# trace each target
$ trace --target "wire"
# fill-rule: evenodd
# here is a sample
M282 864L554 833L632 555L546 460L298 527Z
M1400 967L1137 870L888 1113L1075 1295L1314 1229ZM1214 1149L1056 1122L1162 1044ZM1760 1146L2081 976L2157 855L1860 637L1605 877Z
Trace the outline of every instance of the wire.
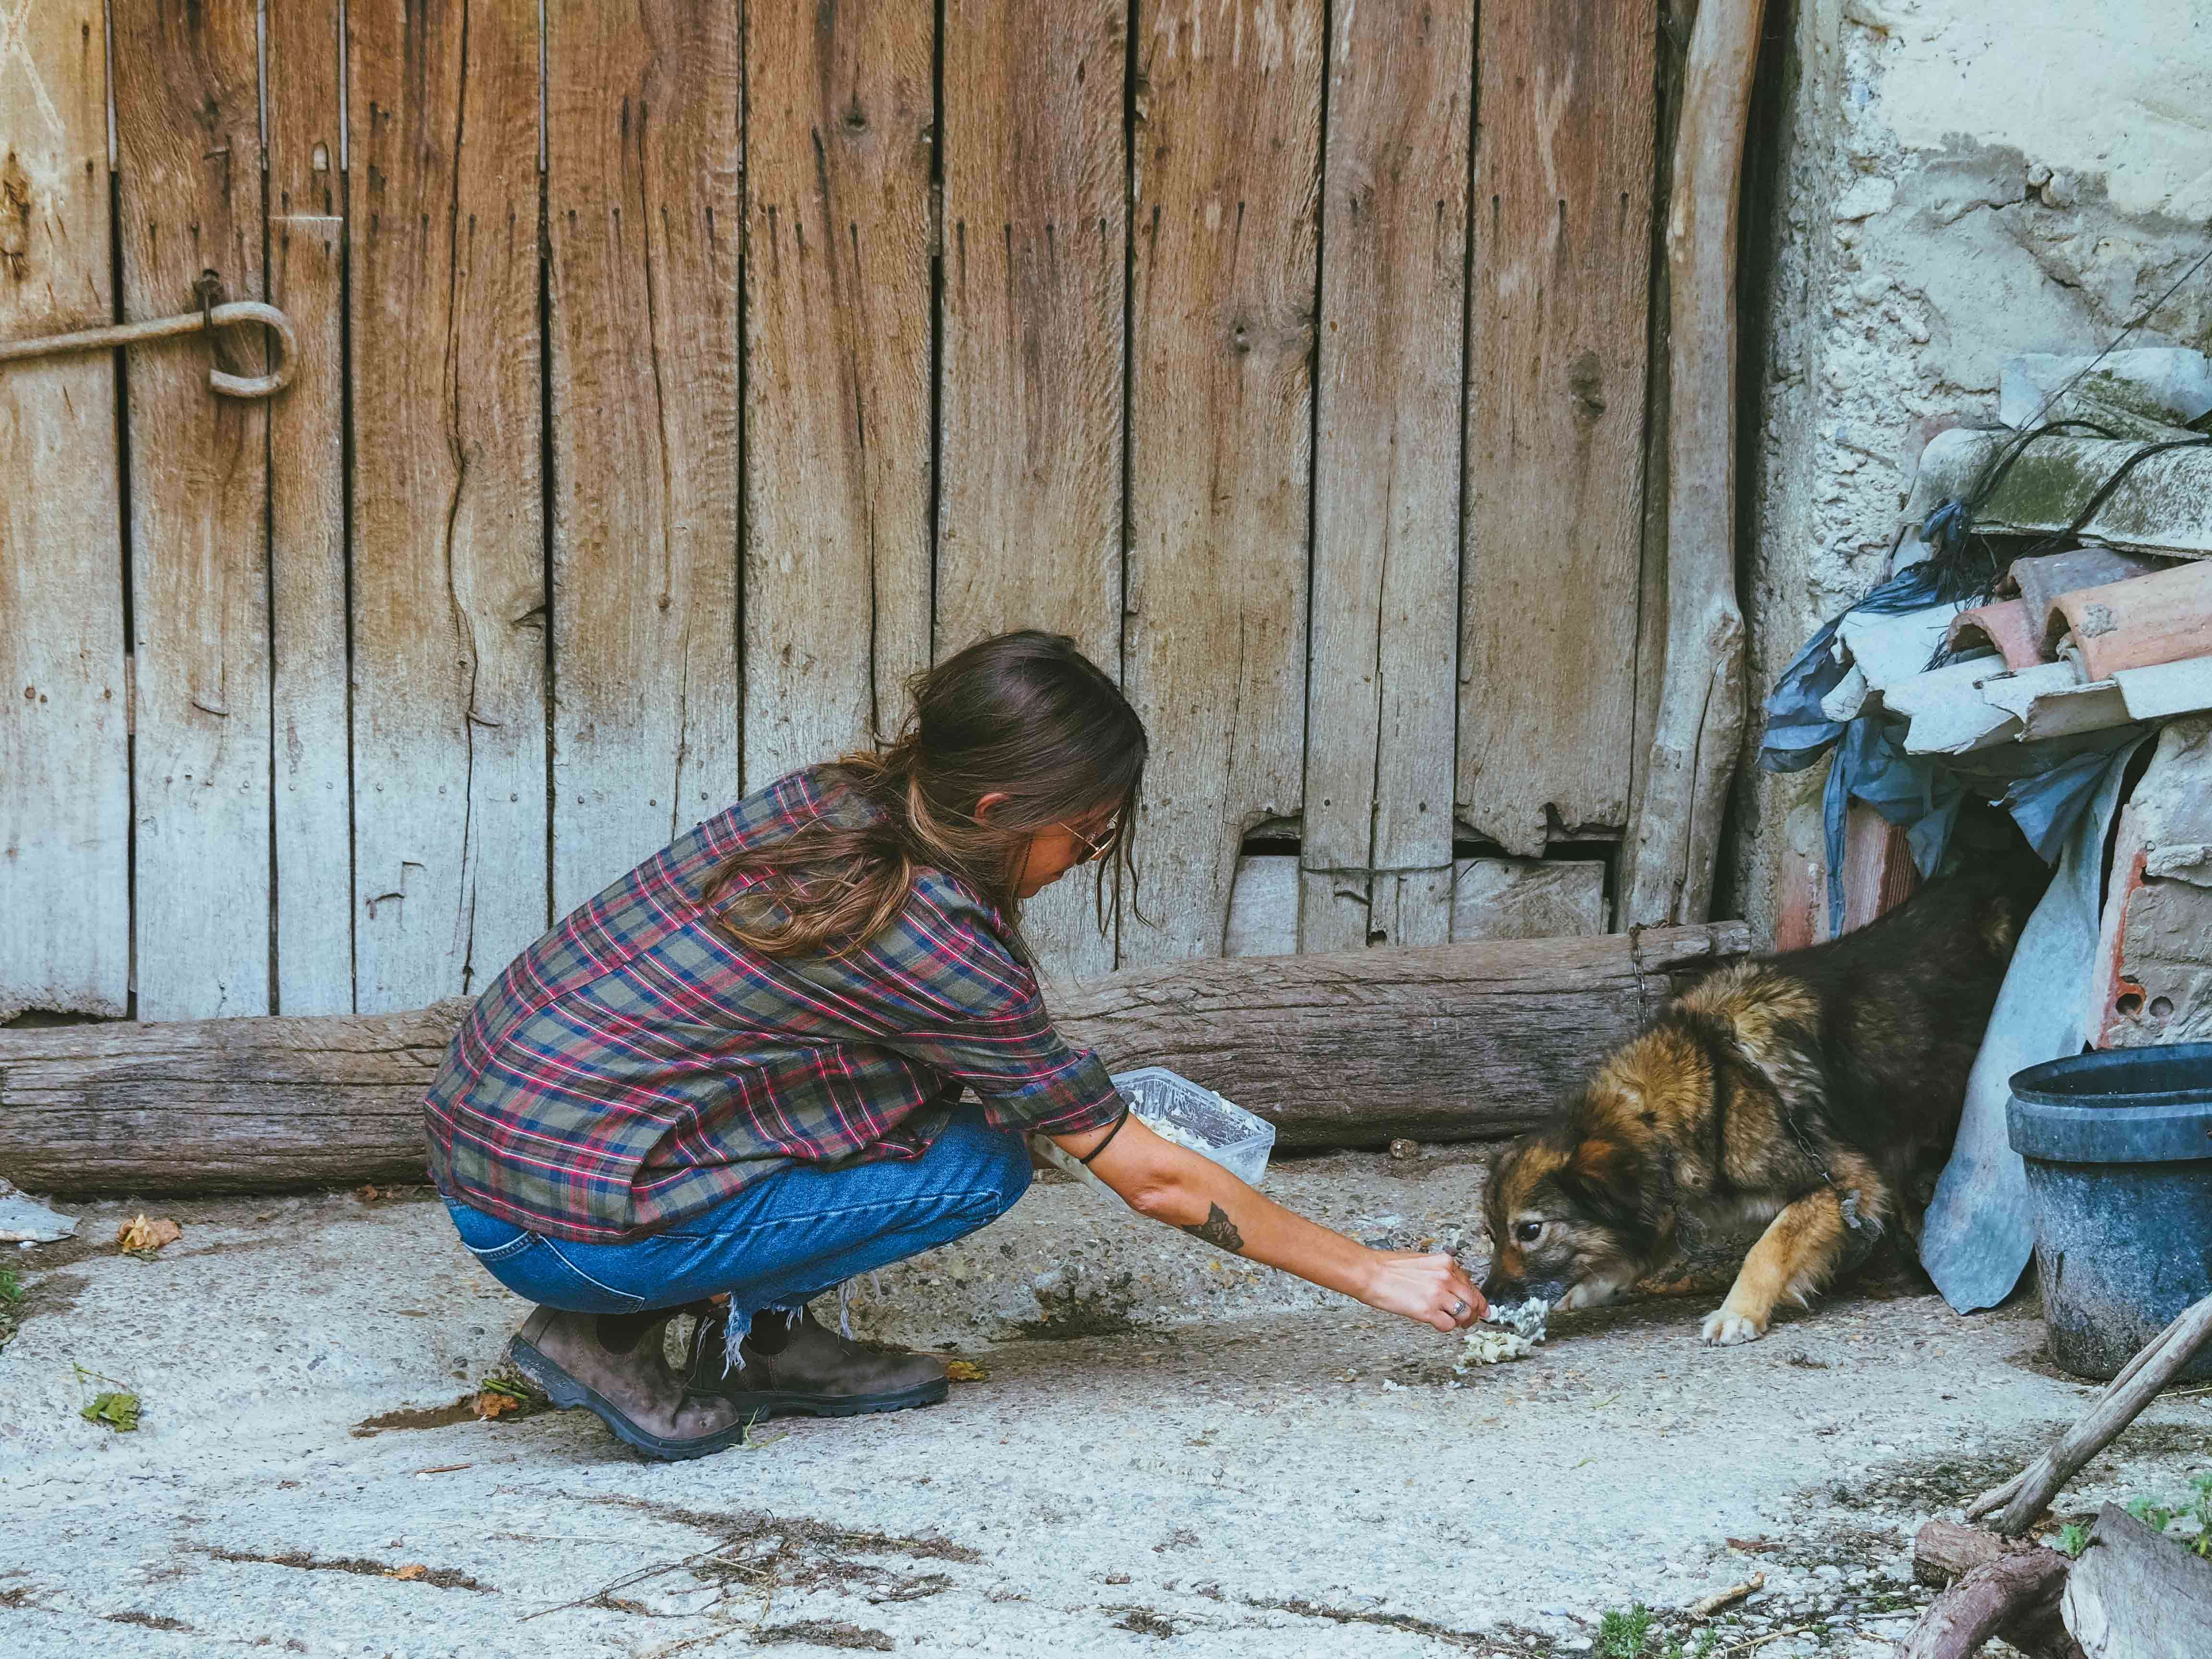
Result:
M2047 396L2029 423L2034 425L2058 401L2098 367L2118 346L2144 324L2212 258L2212 247L2208 247L2160 296L2121 330L2094 358L2059 388Z

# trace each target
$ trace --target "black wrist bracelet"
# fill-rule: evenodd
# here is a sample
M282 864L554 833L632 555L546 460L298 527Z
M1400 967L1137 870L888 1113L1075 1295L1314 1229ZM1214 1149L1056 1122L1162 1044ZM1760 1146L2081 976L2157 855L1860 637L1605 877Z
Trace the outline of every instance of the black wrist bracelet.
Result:
M1082 1156L1079 1160L1080 1164L1086 1167L1109 1146L1131 1115L1126 1107L1123 1113L1117 1118L1103 1139L1087 1154Z

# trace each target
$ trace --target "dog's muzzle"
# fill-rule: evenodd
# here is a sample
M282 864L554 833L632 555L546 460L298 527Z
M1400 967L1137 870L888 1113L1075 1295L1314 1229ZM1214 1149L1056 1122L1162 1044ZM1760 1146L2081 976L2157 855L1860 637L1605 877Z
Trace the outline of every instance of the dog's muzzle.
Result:
M1508 1275L1499 1275L1494 1273L1486 1278L1480 1288L1486 1301L1492 1305L1514 1304L1528 1300L1528 1288L1522 1279Z

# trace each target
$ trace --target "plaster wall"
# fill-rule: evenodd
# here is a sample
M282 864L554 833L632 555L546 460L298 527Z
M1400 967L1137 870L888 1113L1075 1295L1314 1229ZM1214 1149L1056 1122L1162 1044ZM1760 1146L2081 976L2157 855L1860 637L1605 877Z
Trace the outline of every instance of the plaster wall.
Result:
M1759 701L1808 634L1881 577L1920 447L1945 426L1993 421L2001 363L2017 351L2094 351L2139 317L2212 240L2212 0L1770 0L1770 26L1790 32L1771 120L1753 135L1747 178L1748 362L1744 593L1751 642L1753 696ZM1722 900L1771 940L1784 860L1817 847L1821 769L1778 780L1755 772L1747 747ZM2129 344L2212 346L2212 265L2139 326Z

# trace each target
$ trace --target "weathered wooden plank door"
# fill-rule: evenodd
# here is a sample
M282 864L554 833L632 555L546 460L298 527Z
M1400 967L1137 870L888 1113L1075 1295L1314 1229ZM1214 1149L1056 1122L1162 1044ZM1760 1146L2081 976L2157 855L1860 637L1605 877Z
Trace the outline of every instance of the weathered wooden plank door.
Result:
M0 372L0 1020L32 1006L120 1017L128 1007L131 945L127 703L114 359L98 354L24 362ZM15 341L100 325L113 319L103 8L82 0L46 0L0 15L9 49L0 55L0 337Z
M1127 12L1120 0L1074 0L1056 9L1049 27L1023 0L946 0L944 11L943 191L945 247L939 331L941 424L933 654L939 660L981 637L1018 626L1064 633L1109 674L1120 674L1122 590L1123 318L1127 244L1123 125ZM1066 972L1105 971L1115 963L1115 941L1101 938L1092 911L1092 885L1079 872L1031 904L1026 923L1050 966Z
M1048 968L1063 974L1239 949L1326 949L1591 926L1608 885L1590 850L1626 823L1638 696L1659 664L1638 641L1656 22L1645 0L1477 9L1474 0L883 1L863 8L663 0L290 0L252 10L114 0L117 192L103 175L104 16L79 0L0 1L12 43L0 81L0 337L179 309L202 268L287 310L301 340L292 388L266 405L211 397L209 359L258 349L240 336L135 351L120 391L106 358L27 364L0 374L0 468L39 483L0 496L0 1018L27 1006L123 1012L135 934L143 1013L381 1011L479 988L554 917L730 798L894 723L912 672L1008 627L1062 631L1126 688L1154 738L1139 844L1146 915L1101 939L1081 877L1044 896L1026 920ZM139 641L134 814L124 617ZM131 534L118 526L117 404L130 431ZM124 296L109 294L110 236L120 228Z
M239 374L263 371L263 352L240 330L210 343L138 350L131 362L130 538L135 664L134 910L138 1011L142 1018L181 1019L268 1012L271 923L266 404L210 395L210 344ZM258 297L264 290L258 54L254 9L247 5L179 6L155 0L112 0L123 313L135 319L191 309L204 270L225 299Z
M544 582L540 485L538 35L535 0L351 0L349 7L352 193L352 349L356 1000L362 1012L382 1012L478 989L548 924Z
M1158 0L1139 6L1129 417L1129 535L1125 684L1152 738L1138 852L1147 924L1125 920L1119 953L1124 964L1221 954L1238 846L1255 823L1297 812L1304 738L1307 544L1324 27L1320 0Z
M1589 6L1491 6L1481 14L1470 322L1457 797L1464 820L1480 835L1520 855L1538 856L1553 835L1619 834L1627 819L1633 736L1653 147L1656 27L1650 0L1607 0Z
M1386 0L1335 11L1326 134L1310 684L1299 943L1303 951L1444 942L1449 927L1462 404L1459 367L1466 280L1466 211L1474 21L1473 0Z
M907 678L928 665L932 587L931 422L933 0L880 0L860 7L749 6L746 15L747 296L744 772L748 788L848 749L901 719Z
M348 619L344 495L344 323L345 198L342 92L344 56L338 0L285 0L264 11L268 298L290 318L300 343L290 387L268 405L271 621L272 817L276 925L274 1012L307 1015L353 1012L352 800L349 784Z
M738 785L738 511L740 39L734 9L707 0L564 0L546 9L553 684L552 905L563 914L737 795Z

